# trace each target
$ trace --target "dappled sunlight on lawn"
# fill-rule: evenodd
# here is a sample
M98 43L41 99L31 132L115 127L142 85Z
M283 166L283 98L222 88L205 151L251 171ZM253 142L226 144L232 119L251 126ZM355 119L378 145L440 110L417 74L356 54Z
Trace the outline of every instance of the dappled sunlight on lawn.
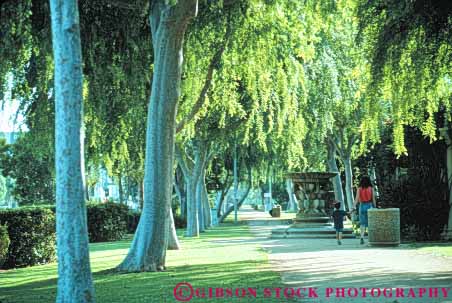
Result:
M127 235L126 239L117 242L91 243L90 248L91 263L98 302L168 302L173 301L173 289L177 283L187 281L195 287L251 287L262 288L280 285L280 278L278 274L270 270L266 255L261 249L258 241L253 241L247 225L226 224L203 232L200 237L194 238L183 237L183 230L178 230L182 249L177 251L167 251L167 270L163 272L152 272L120 274L112 271L123 259L126 255L132 239L132 235ZM4 303L53 302L56 292L57 264L53 263L45 265L0 272L0 301ZM219 299L214 300L221 302L236 301L232 298ZM277 302L269 299L265 302Z

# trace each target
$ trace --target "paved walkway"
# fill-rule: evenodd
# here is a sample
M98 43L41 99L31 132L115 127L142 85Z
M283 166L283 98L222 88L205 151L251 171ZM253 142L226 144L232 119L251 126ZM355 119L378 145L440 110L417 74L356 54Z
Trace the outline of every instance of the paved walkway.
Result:
M247 221L256 237L255 241L259 241L267 252L273 270L278 271L287 287L297 289L301 288L299 295L309 294L308 288L318 288L313 290L319 297L299 298L295 295L293 300L300 302L389 302L405 303L422 302L447 302L452 303L452 257L442 257L420 252L405 244L395 248L376 248L359 244L359 239L343 239L343 245L338 246L334 239L269 239L271 229L287 223L270 218L266 213L244 208L240 213L240 219ZM290 298L292 290L289 289L287 294ZM420 296L424 287L426 292ZM342 288L344 288L344 297L342 297ZM432 291L431 298L428 291ZM328 299L327 293L331 294ZM437 298L435 293L437 289ZM281 300L285 302L290 300Z

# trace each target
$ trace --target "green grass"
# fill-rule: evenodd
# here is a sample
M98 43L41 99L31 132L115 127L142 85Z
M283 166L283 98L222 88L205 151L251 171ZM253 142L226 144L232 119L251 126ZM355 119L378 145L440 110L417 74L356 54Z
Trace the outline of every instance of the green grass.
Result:
M445 243L443 244L437 244L439 245L433 244L413 244L413 248L414 246L419 252L426 253L430 253L434 255L452 257L452 243Z
M207 231L199 238L181 238L182 249L178 251L168 251L167 258L167 271L123 274L114 273L110 270L118 265L127 253L131 238L122 241L90 244L91 260L97 302L118 302L122 303L131 302L177 302L173 295L173 290L176 284L185 281L191 283L194 288L223 287L237 288L242 287L258 288L258 297L262 298L262 288L267 287L282 287L280 276L276 273L270 270L266 254L260 249L259 245L252 240L252 236L246 225L225 224ZM56 292L57 264L53 263L45 265L0 272L0 303L16 303L54 302ZM203 302L210 300L217 302L258 302L263 299L247 298L249 299L227 298L202 299L194 297L191 302ZM265 302L279 302L278 299L265 299Z

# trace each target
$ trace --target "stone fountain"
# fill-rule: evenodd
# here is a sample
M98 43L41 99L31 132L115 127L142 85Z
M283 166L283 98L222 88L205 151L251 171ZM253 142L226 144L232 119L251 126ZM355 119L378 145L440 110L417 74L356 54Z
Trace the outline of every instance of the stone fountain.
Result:
M294 191L299 203L299 211L293 221L293 224L285 228L277 228L272 230L272 238L335 238L335 231L331 220L331 216L333 209L334 193L330 179L336 176L336 173L322 172L296 172L285 175L292 180L294 184ZM343 238L354 237L351 229L344 229L343 234Z

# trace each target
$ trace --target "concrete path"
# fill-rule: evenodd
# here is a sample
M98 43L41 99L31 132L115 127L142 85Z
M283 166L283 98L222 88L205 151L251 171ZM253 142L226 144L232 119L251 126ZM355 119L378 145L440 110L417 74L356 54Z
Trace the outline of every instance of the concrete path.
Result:
M256 239L268 253L269 259L273 270L279 272L285 285L287 285L286 296L293 297L290 301L282 294L282 302L292 301L303 302L392 302L402 303L425 302L452 302L452 257L443 257L420 252L406 244L393 248L376 248L359 244L359 239L349 239L343 240L343 245L339 246L334 239L269 239L271 228L281 227L285 222L270 218L268 214L244 208L240 213L240 219L247 221ZM301 296L309 296L309 288L311 288L311 298Z

